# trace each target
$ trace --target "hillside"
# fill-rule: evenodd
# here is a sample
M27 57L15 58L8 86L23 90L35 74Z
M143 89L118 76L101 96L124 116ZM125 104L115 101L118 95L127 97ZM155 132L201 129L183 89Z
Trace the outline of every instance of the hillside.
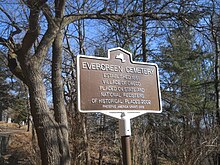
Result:
M17 164L22 165L31 165L37 163L37 159L36 161L37 155L38 155L36 150L37 146L33 143L32 136L31 132L27 132L27 126L19 127L19 125L14 123L6 123L0 122L0 152L1 150L0 159L0 164L5 165L13 165Z

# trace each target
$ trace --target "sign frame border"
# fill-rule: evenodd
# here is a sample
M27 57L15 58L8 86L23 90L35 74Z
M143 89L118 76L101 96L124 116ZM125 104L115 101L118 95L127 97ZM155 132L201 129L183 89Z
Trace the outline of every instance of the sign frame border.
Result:
M120 116L118 117L118 114L122 115L121 114L123 113L130 114L135 117L146 113L161 113L162 111L162 105L161 96L160 85L159 76L158 65L154 63L141 62L133 61L132 58L132 54L129 52L120 47L115 47L117 48L108 49L108 56L106 57L99 57L84 55L78 55L77 58L77 71L76 69L77 74L76 79L77 77L77 110L78 108L79 112L86 113L103 113L117 118L121 118ZM80 82L80 70L79 65L80 67L80 61L79 63L81 56L82 58L95 59L108 61L110 58L110 51L120 50L128 54L129 54L130 61L133 65L134 64L151 65L156 67L157 72L156 73L158 93L159 101L159 110L125 110L121 109L107 110L82 110L81 107L81 103Z

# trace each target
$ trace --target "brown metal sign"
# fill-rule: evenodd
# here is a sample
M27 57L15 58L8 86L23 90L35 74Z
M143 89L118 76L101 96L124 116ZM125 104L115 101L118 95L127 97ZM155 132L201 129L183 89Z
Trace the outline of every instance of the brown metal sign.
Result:
M78 107L79 111L84 112L132 112L143 111L157 113L161 112L161 104L160 89L158 73L158 68L156 64L145 63L141 62L136 62L132 61L131 54L121 48L115 48L108 51L108 58L95 57L87 56L81 56L81 55L77 57L77 70L78 92Z

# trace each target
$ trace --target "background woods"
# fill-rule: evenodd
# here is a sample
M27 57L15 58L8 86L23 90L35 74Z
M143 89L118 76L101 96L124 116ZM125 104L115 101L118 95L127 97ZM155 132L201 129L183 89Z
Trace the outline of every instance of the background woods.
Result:
M75 1L67 0L57 0L53 1L41 0L16 0L12 1L0 0L0 117L1 121L5 112L11 111L17 115L16 120L21 121L31 113L36 133L41 156L41 163L46 165L65 164L121 164L121 157L120 140L117 120L98 113L92 114L81 114L77 111L76 98L76 55L81 54L100 56L106 56L108 48L121 47L133 53L133 60L153 62L157 63L160 69L160 75L163 104L163 112L158 115L147 114L136 118L132 120L132 161L134 165L143 164L166 164L193 165L220 164L220 129L220 91L219 87L220 43L220 2L216 0L176 0L144 0L140 1L122 0L79 0Z

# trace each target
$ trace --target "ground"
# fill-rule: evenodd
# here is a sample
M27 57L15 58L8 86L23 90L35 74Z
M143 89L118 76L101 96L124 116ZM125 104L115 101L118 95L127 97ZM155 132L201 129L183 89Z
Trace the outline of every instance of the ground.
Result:
M27 131L27 126L20 126L14 123L10 123L0 122L0 165L37 165L41 164L40 161L40 155L38 147L36 140L36 136L35 139L32 131ZM119 160L121 152L119 147L118 142L115 138L109 137L102 138L97 136L90 137L91 149L91 157L95 164L99 164L99 160L103 162L103 164L107 164L112 165L121 164ZM70 146L74 146L71 143Z
M27 131L27 126L19 126L18 124L12 123L8 123L0 122L0 135L1 139L0 144L0 152L1 150L0 157L0 164L5 165L32 165L37 163L37 155L39 154L37 150L37 146L34 142L33 137L31 131Z

